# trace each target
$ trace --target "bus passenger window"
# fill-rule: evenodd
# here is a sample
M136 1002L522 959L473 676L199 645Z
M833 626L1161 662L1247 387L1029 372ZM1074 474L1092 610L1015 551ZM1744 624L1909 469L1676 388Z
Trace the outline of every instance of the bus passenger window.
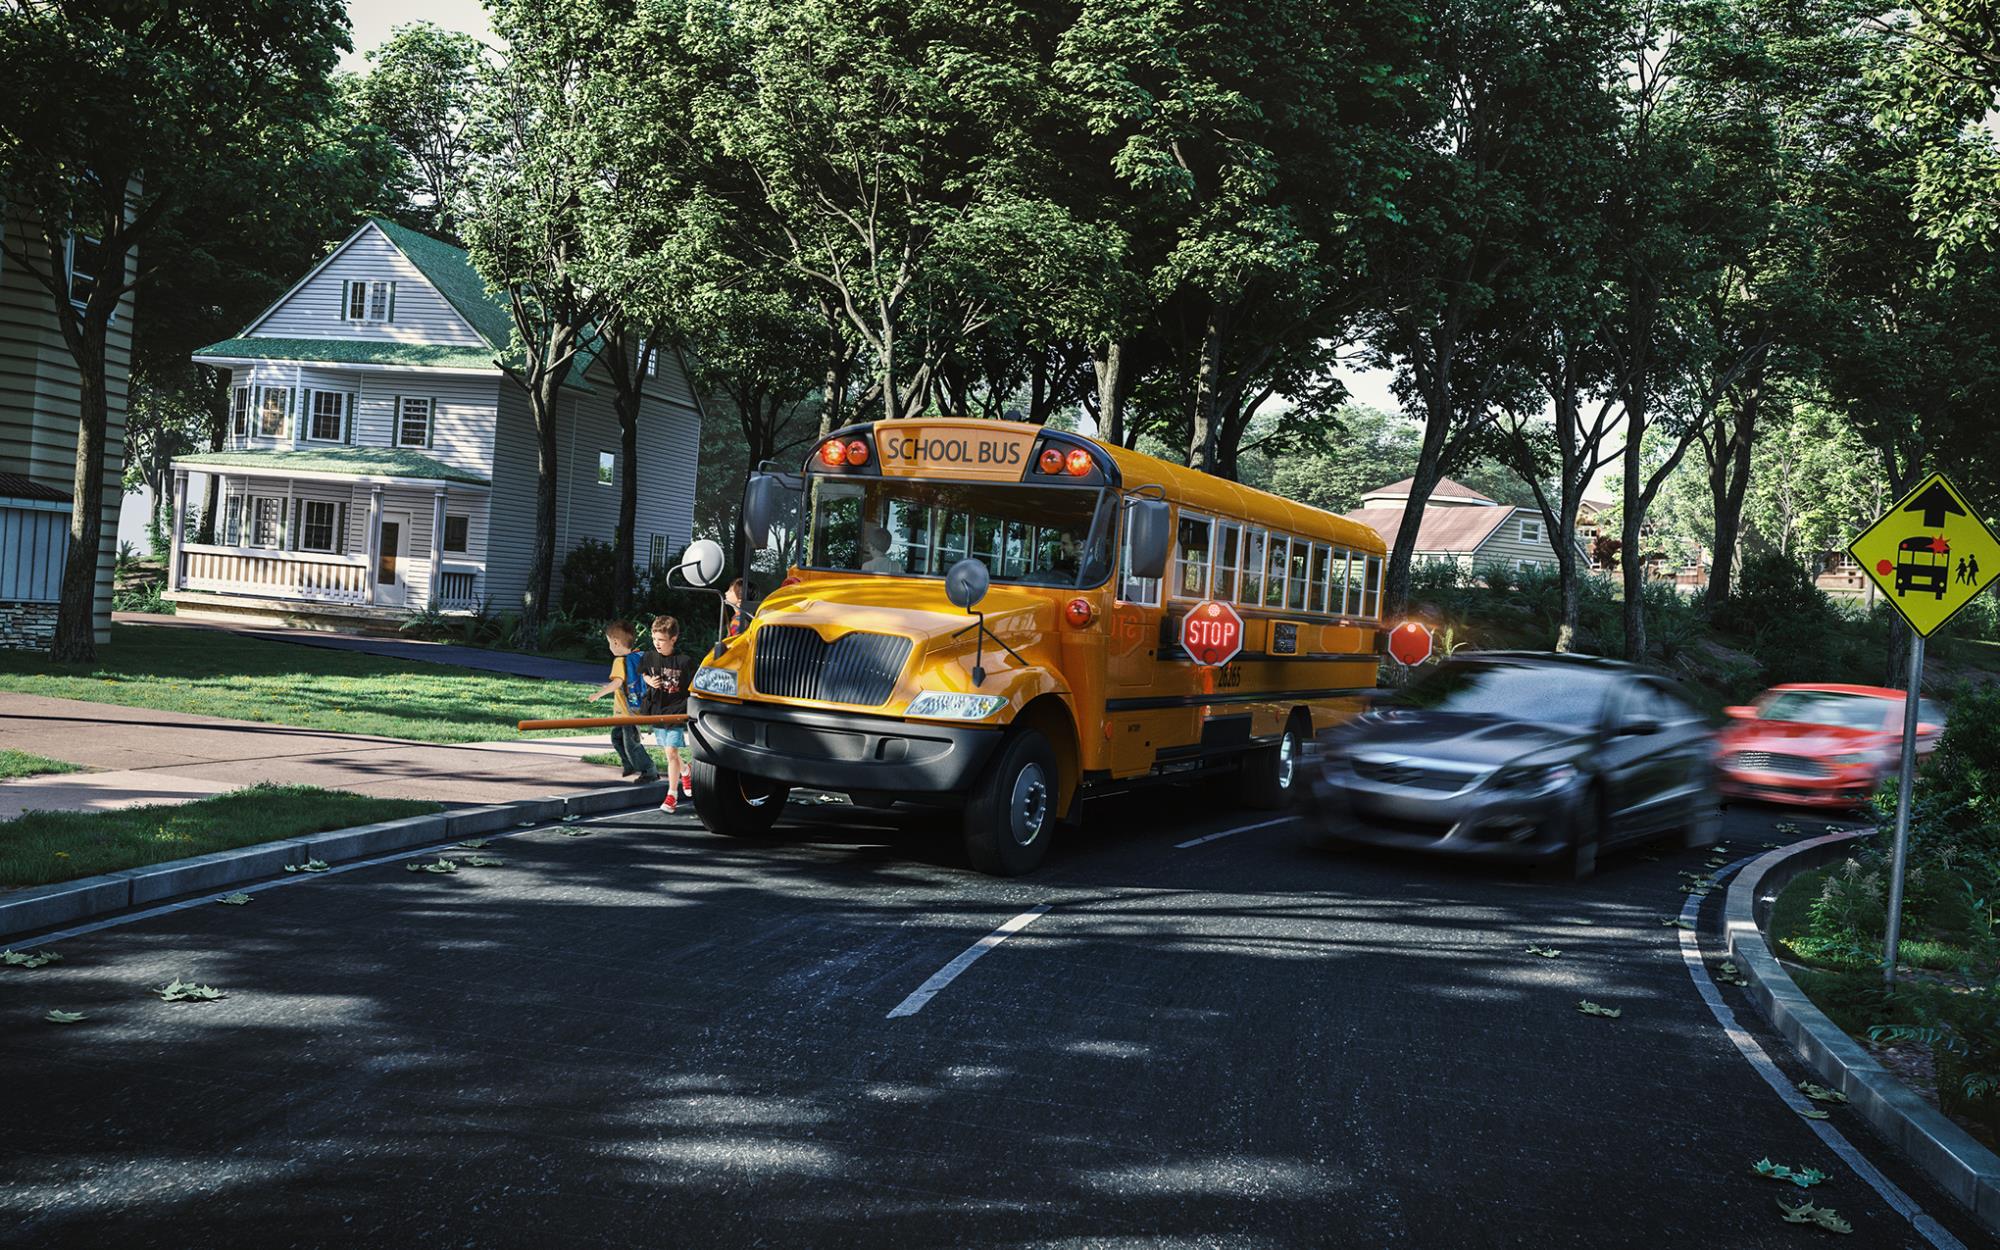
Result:
M1263 530L1250 529L1245 532L1239 602L1251 606L1263 606L1263 582L1266 534Z
M1366 580L1362 598L1361 613L1363 617L1373 619L1378 615L1382 568L1382 557L1370 555L1366 560Z
M1134 577L1129 573L1131 528L1129 524L1122 528L1120 547L1118 598L1127 602L1158 606L1160 602L1161 580L1157 578L1146 578Z
M1329 610L1337 615L1350 616L1358 612L1358 593L1354 587L1355 573L1352 566L1352 553L1336 547L1333 552L1333 561L1329 591Z
M1294 539L1291 546L1287 602L1290 609L1296 612L1306 611L1310 607L1307 600L1308 582L1308 563L1311 546L1302 540Z
M1226 601L1235 598L1242 528L1234 524L1224 523L1219 526L1219 536L1216 549L1213 598Z
M1207 594L1211 547L1210 538L1211 522L1205 518L1184 516L1179 521L1178 536L1177 572L1175 596L1202 600Z
M1315 544L1312 550L1312 563L1309 598L1306 610L1315 613L1327 613L1327 596L1330 549L1325 544Z
M1282 609L1285 603L1285 580L1287 560L1287 538L1273 533L1269 539L1269 565L1265 588L1265 606Z

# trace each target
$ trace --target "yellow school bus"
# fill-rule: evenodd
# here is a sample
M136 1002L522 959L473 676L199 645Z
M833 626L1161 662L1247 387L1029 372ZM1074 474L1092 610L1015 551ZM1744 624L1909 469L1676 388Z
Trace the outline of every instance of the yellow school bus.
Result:
M917 419L842 428L810 452L802 476L753 476L744 509L753 544L774 528L790 532L785 581L696 673L689 707L696 811L708 829L728 836L769 829L793 785L844 793L863 806L909 802L957 809L969 860L984 872L1023 873L1041 861L1056 822L1075 817L1081 796L1212 770L1250 805L1276 809L1291 799L1304 740L1355 713L1377 682L1379 597L1384 548L1375 531L1343 518L1135 452L1043 427L983 420ZM1220 667L1197 663L1182 646L1182 619L1196 608L1226 625L1228 614L1241 619L1240 652Z

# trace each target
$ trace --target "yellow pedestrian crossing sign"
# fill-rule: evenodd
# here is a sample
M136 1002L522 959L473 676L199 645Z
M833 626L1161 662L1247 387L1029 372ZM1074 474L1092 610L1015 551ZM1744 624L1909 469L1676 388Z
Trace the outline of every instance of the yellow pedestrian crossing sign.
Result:
M2000 575L2000 543L1964 495L1943 474L1932 474L1881 516L1847 548L1917 634L1929 637Z

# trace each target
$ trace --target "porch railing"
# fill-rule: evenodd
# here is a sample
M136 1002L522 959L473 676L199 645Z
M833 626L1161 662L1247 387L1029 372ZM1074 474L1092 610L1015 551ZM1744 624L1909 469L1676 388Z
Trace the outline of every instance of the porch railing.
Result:
M438 591L438 608L446 611L477 610L482 602L480 582L483 570L478 567L444 564L439 572Z
M179 584L183 589L351 604L366 603L368 570L366 556L340 556L296 551L276 552L185 543L181 550L182 569Z

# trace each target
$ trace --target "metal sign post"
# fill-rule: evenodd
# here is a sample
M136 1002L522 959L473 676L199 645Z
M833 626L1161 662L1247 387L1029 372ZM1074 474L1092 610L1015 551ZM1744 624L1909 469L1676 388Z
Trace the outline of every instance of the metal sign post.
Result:
M1895 825L1884 961L1884 985L1893 991L1898 957L1901 912L1904 895L1913 776L1915 771L1915 748L1919 717L1919 698L1925 646L1925 636L1913 628L1898 782L1898 801Z

